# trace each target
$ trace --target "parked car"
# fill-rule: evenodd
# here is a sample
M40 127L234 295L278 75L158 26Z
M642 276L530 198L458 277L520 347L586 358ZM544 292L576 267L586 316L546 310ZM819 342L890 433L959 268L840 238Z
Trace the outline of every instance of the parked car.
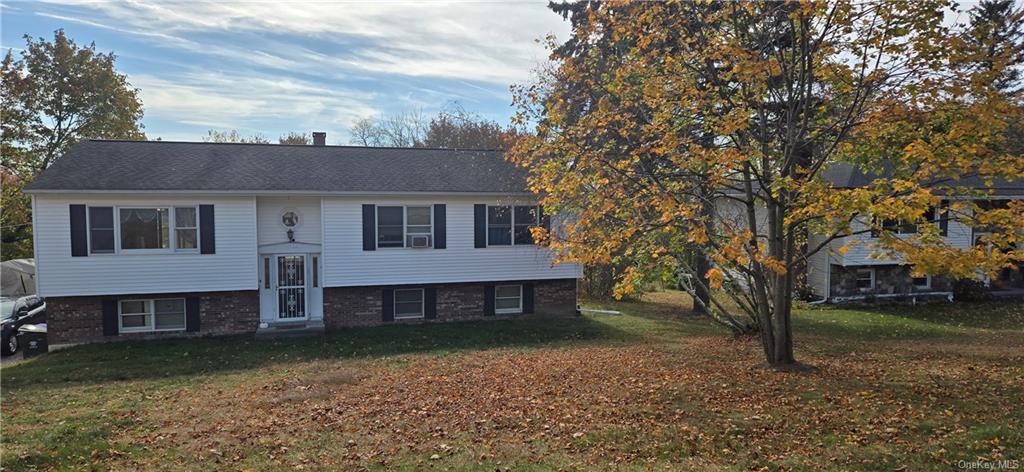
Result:
M45 313L46 305L43 299L34 295L31 295L19 298L0 298L0 317L2 340L2 346L0 346L0 353L5 356L15 353L19 349L18 328L28 323L39 323L45 321Z

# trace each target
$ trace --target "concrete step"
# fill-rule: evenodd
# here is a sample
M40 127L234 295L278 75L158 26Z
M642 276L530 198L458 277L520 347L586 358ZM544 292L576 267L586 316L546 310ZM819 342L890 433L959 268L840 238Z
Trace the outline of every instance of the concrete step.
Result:
M255 334L257 340L318 336L324 335L325 327L322 321L300 321L298 322L283 322L271 323L265 328L258 328Z

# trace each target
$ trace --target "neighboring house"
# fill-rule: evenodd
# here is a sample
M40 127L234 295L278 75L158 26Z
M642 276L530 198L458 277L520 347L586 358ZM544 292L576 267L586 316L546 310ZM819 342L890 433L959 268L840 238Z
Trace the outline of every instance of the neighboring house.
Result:
M854 220L852 230L856 234L832 240L823 250L810 257L808 262L807 283L814 295L832 302L845 302L878 299L901 299L922 300L928 298L953 299L953 282L946 277L926 275L914 277L909 266L896 258L877 257L875 243L878 235L869 231L869 220L859 218ZM932 218L949 245L959 248L970 248L984 234L953 219L945 219L942 207L957 198L977 198L952 195L933 211ZM1024 182L1000 182L991 188L983 185L980 180L967 178L957 184L985 191L987 204L1000 205L1010 200L1024 198ZM983 281L994 294L1024 295L1024 266L1001 271L996 278ZM868 184L872 178L851 166L839 165L826 174L836 188L857 188ZM889 222L885 226L896 235L916 233L917 229L914 225L903 225L898 222ZM824 235L810 234L808 243L811 248L820 245L825 239ZM844 255L838 250L844 246L849 249Z
M482 151L324 146L324 133L316 133L314 146L92 140L79 143L27 187L32 197L38 292L47 299L50 343L61 344L154 337L333 328L428 320L444 321L528 315L555 316L574 315L576 307L576 281L582 270L575 264L553 265L551 252L533 244L529 227L550 223L527 186L524 171L505 161L500 151Z

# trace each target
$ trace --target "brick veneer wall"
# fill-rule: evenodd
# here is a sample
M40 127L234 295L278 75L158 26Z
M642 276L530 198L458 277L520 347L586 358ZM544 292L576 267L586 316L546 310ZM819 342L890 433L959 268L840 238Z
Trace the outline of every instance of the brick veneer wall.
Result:
M831 269L831 275L830 279L831 289L830 295L834 297L845 296L875 294L897 294L904 293L909 294L925 292L944 292L953 290L949 278L933 275L930 288L919 288L914 286L911 274L910 267L898 265L884 265L865 267L845 267L833 265ZM871 267L875 268L875 286L873 290L867 291L860 291L856 285L856 273L858 269Z
M113 298L125 299L166 298L184 298L188 296L198 296L200 301L200 330L196 332L174 331L139 333L122 333L116 336L104 336L102 301L113 297L101 296L47 297L48 344L61 344L175 337L189 337L207 335L253 332L257 329L259 321L259 296L257 291L244 291L135 295L119 295Z
M397 320L389 323L418 323L426 321L449 321L506 318L529 316L540 317L571 316L575 314L576 302L576 279L534 280L534 314L525 314L484 316L484 283L436 284L396 287L375 286L371 287L344 287L324 288L324 321L328 329L353 326L368 326L384 324L382 320L382 293L384 288L420 288L433 287L437 289L437 316L435 320ZM519 284L523 282L509 282L509 284Z

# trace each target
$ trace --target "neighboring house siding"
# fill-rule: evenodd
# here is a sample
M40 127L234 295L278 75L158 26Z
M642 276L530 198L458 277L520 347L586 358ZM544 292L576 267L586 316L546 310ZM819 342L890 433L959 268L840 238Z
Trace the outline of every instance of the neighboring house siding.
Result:
M258 240L260 245L288 242L285 226L281 223L283 211L296 211L300 216L300 223L294 231L294 238L296 242L319 244L321 240L322 228L320 210L321 201L320 197L257 197L258 211Z
M847 253L840 258L840 264L845 266L858 265L889 265L901 261L890 258L875 258L870 256L878 251L877 239L872 237L868 231L857 235L838 239L833 242L833 247L837 248L846 245L849 249ZM957 221L949 221L946 241L954 247L963 249L971 246L971 228ZM852 231L857 232L866 230L868 227L862 219L856 219L852 225Z
M257 286L256 243L256 205L253 197L212 197L181 195L155 196L119 195L63 195L41 194L35 196L34 229L36 240L38 291L44 297L95 295L255 290ZM194 205L214 204L216 254L183 253L155 254L90 254L86 257L71 257L70 204L98 206Z
M820 297L828 296L829 272L831 263L837 263L838 253L829 253L835 249L834 240L809 257L808 268L807 283L813 294ZM808 240L808 248L814 248L821 244L825 240L823 236L812 234Z
M562 264L552 267L552 256L548 250L531 245L525 245L479 248L474 247L474 204L509 205L509 199L458 197L416 198L359 198L325 197L323 204L325 226L323 247L324 259L324 287L332 287L525 280L578 278L582 271L577 264ZM389 205L413 205L446 204L447 249L382 248L372 251L364 251L362 241L362 204ZM525 201L518 204L531 204Z

